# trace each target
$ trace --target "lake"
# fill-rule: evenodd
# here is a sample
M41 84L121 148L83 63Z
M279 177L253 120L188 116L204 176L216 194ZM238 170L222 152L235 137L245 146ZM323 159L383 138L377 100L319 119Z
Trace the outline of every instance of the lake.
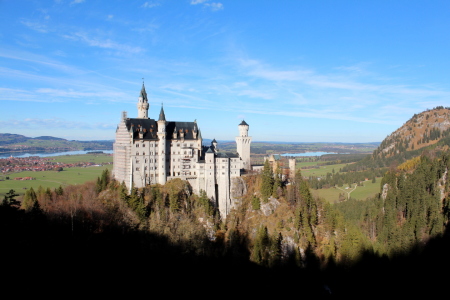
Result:
M70 155L74 155L87 154L88 152L92 152L101 151L105 154L112 154L113 150L80 150L76 151L72 151L54 152L43 151L29 152L10 152L0 153L0 158L17 157L28 157L32 156L45 157L55 156Z
M336 154L338 153L328 152L307 152L303 153L290 153L280 154L283 156L291 156L295 157L300 156L300 157L305 156L320 156L328 154Z

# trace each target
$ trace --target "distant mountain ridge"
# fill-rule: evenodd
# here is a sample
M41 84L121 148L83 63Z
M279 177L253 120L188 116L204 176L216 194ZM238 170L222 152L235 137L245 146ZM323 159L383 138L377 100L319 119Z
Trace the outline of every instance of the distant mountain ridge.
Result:
M60 138L49 136L40 136L32 139L43 140L65 140L67 139Z
M74 140L70 141L63 138L59 138L50 136L41 136L33 138L18 134L0 133L0 152L21 151L38 151L55 150L59 151L78 150L111 150L114 141L78 141Z

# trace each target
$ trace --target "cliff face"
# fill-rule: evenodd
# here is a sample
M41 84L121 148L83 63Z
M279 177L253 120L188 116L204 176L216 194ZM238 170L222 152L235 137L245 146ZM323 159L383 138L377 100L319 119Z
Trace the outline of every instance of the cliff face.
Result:
M408 151L418 150L435 144L444 138L450 136L450 108L437 107L433 109L425 111L419 114L416 114L402 126L387 137L380 145L378 149L374 151L373 157L389 157Z

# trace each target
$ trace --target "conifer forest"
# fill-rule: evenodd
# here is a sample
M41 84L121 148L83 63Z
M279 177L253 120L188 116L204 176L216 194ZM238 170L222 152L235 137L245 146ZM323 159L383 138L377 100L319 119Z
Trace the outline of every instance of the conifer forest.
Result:
M337 186L341 182L357 182L359 177L381 177L379 194L363 201L350 198L335 204L313 196L310 188L322 188L317 180L303 176L300 169L290 178L283 177L280 168L272 168L267 159L261 172L244 175L245 192L225 220L204 192L193 193L189 183L180 179L171 180L164 185L149 185L144 188L127 190L124 183L114 181L107 169L96 181L51 189L47 188L29 189L22 198L12 189L6 194L0 206L0 233L4 258L8 257L11 264L4 265L4 274L13 279L11 287L32 284L39 286L57 286L85 292L88 286L99 292L103 281L108 287L104 293L120 290L155 292L160 288L169 287L163 293L198 294L202 292L237 292L243 295L263 295L274 292L279 295L318 296L389 296L434 295L444 291L449 263L450 239L448 227L450 209L449 186L450 150L443 130L440 136L430 129L426 138L435 139L435 144L418 137L413 150L413 139L397 136L392 143L397 151L382 151L390 142L386 139L375 152L337 172L331 173L319 181L321 185Z

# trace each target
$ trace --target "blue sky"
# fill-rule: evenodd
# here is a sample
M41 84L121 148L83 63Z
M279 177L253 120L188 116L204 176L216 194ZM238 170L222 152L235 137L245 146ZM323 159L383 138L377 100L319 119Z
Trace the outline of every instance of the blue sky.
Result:
M151 118L157 118L163 102L167 121L197 121L204 137L232 141L238 133L237 125L244 119L250 126L250 134L255 141L318 142L380 142L415 114L437 106L450 106L450 1L338 1L198 0L108 1L80 0L38 1L0 0L0 132L21 134L33 137L45 135L77 140L113 139L122 111L127 111L129 117L137 117L136 104L143 78L149 98Z

